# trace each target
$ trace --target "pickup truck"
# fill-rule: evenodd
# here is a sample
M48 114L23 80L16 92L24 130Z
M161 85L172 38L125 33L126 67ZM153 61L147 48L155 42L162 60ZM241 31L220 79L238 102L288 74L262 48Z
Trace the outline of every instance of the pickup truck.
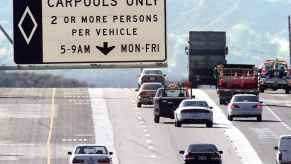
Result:
M161 88L159 89L158 89L154 98L154 121L155 123L159 123L160 121L160 117L171 118L169 119L174 119L174 112L178 107L181 101L185 99L190 99L190 96L187 90L183 88L177 89Z

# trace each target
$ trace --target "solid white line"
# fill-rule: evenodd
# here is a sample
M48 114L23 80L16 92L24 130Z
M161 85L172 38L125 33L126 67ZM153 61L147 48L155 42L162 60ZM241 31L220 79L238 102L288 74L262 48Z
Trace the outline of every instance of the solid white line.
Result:
M115 148L114 141L113 129L109 116L108 108L106 102L106 101L103 97L103 90L101 89L89 89L89 93L91 101L91 107L92 111L94 128L95 138L95 143L100 145L104 145L108 147L109 151L113 151L114 152L113 159L112 157L113 161L114 164L118 164L119 162L117 156L117 152Z
M291 131L291 127L286 124L286 123L281 120L281 119L270 107L266 106L265 105L265 109L267 109L280 123L286 128L290 131Z
M222 124L226 126L225 133L226 136L229 141L233 144L234 148L239 156L240 156L241 162L244 164L263 164L257 153L243 133L237 128L233 125L233 123L228 120L227 119L223 111L207 94L203 91L199 89L195 89L194 88L193 93L196 97L196 98L207 101L209 105L213 107L214 122L220 124Z

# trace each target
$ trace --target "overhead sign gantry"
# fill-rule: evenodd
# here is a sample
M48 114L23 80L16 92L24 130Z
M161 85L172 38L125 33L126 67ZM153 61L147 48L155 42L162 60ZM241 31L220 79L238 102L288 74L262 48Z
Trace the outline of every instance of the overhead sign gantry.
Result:
M14 0L14 59L17 64L31 64L86 63L108 64L109 63L136 63L140 64L152 62L166 62L167 57L166 46L166 0L20 0Z

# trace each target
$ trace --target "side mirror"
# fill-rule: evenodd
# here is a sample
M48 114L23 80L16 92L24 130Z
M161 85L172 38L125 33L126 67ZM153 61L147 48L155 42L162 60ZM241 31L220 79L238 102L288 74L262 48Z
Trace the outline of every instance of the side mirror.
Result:
M223 151L219 151L219 154L223 154Z
M109 152L109 155L113 155L113 152Z
M275 145L274 150L278 150L279 149L277 145L276 147Z
M259 101L259 103L263 104L263 101Z
M213 109L213 107L209 107L209 109Z
M168 75L164 74L162 75L165 77Z
M182 154L182 155L186 152L182 150L178 152L180 153L178 154Z
M71 155L72 155L72 152L69 152L66 154Z
M134 88L136 89L133 91L138 92L138 88Z

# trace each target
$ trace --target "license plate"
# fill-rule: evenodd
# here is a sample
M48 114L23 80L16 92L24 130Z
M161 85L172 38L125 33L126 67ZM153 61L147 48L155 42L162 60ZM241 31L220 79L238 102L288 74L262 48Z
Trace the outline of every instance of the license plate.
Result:
M198 156L198 159L201 160L207 160L207 157L205 156Z
M185 117L188 118L197 118L201 117L201 114L185 114Z
M150 80L155 80L155 77L150 77Z

